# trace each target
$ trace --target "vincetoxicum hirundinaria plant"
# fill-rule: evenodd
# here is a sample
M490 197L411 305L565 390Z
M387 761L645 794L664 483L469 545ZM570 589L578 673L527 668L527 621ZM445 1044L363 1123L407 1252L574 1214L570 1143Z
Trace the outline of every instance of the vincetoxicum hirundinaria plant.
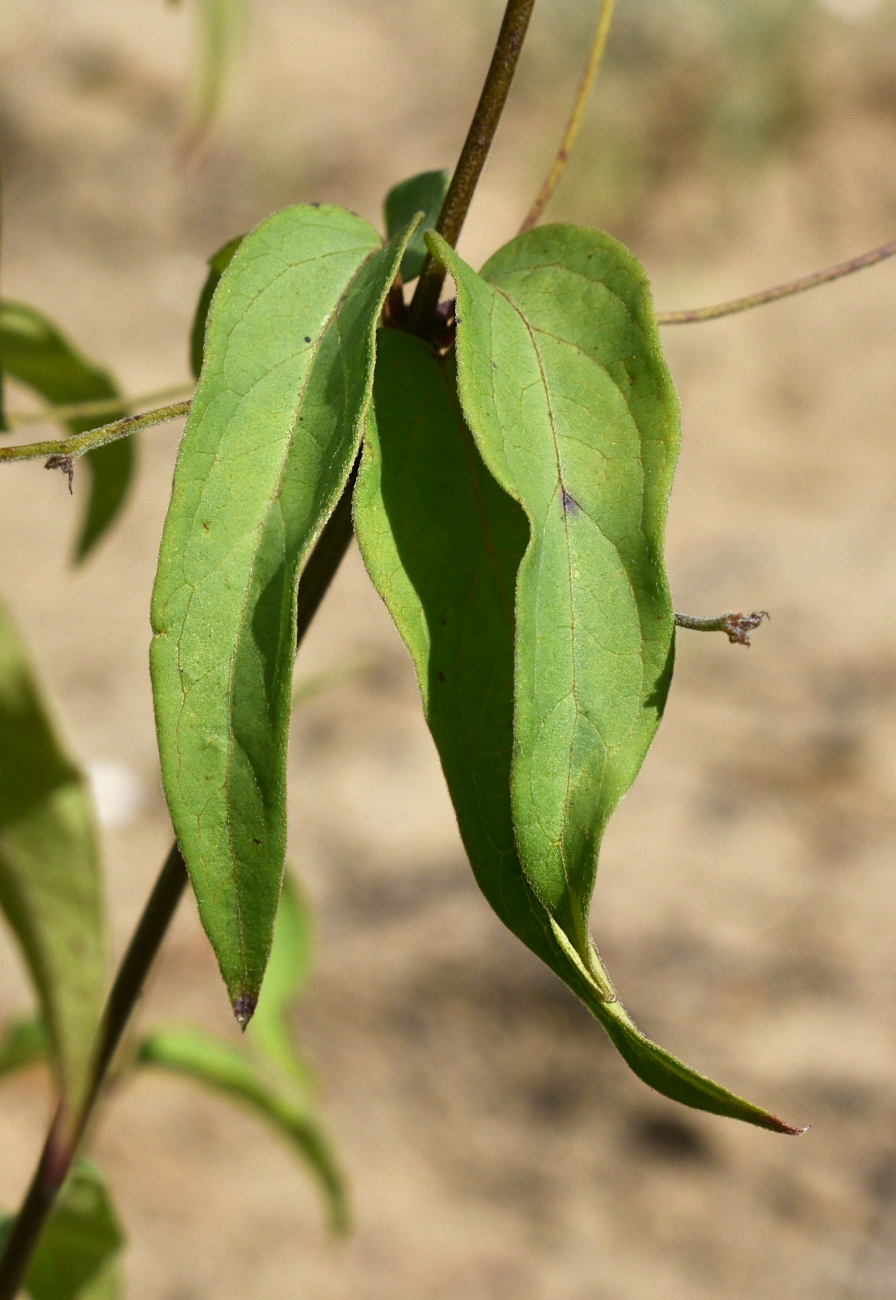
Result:
M431 171L395 186L385 199L385 234L338 206L301 204L277 213L213 254L190 340L194 397L95 427L97 418L136 408L33 309L4 303L0 318L3 369L49 398L72 433L62 441L0 448L0 460L42 459L70 473L80 455L94 456L94 493L77 554L84 555L110 523L124 495L133 433L187 414L152 599L151 670L164 789L177 837L104 1005L103 912L92 817L80 773L58 744L13 627L0 613L0 904L20 942L40 999L41 1020L12 1028L0 1050L0 1071L47 1054L55 1070L60 1105L20 1214L4 1226L0 1300L11 1300L23 1284L37 1300L117 1294L110 1260L122 1239L101 1174L76 1156L142 986L189 876L235 1015L259 1050L243 1056L190 1030L157 1030L128 1052L123 1063L165 1065L229 1092L257 1109L291 1139L319 1178L337 1225L346 1217L339 1173L306 1096L307 1073L295 1059L282 1016L306 969L304 913L294 888L284 890L287 758L295 653L354 535L369 573L410 653L467 854L479 886L502 922L580 997L640 1079L683 1104L790 1135L800 1131L700 1074L642 1035L624 1009L591 935L590 908L602 836L615 807L634 781L660 722L672 680L676 624L747 642L762 613L701 618L674 613L664 559L666 515L681 434L678 403L657 326L710 319L798 292L893 255L896 242L824 272L728 304L656 317L644 267L609 234L577 225L537 225L573 145L609 30L614 0L603 0L594 43L558 158L520 233L475 271L454 251L517 66L535 0L509 0L484 88L455 172ZM448 274L457 298L442 298Z

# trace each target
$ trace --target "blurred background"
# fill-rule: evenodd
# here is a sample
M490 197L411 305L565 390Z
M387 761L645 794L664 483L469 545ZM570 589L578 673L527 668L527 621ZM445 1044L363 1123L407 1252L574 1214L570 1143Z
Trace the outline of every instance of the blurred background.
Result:
M471 882L405 653L353 550L300 656L299 675L347 661L353 674L299 711L292 736L291 855L319 910L319 968L296 1021L352 1184L357 1229L344 1245L327 1240L312 1185L270 1134L232 1107L169 1078L142 1077L112 1098L93 1137L131 1236L126 1268L133 1300L264 1300L284 1296L370 1300L735 1300L739 1297L884 1298L896 1285L896 264L890 262L806 296L719 322L664 331L683 406L684 446L670 514L669 564L677 608L700 614L765 607L773 614L748 651L684 632L665 723L635 788L614 819L604 848L592 925L624 1000L644 1031L720 1080L812 1130L794 1141L673 1107L631 1077L582 1006L497 923ZM0 9L0 143L4 180L2 292L46 310L133 395L188 381L187 334L209 253L275 208L299 200L334 200L377 222L384 190L411 172L454 164L504 8L500 0L253 0L221 118L204 147L185 157L198 44L192 0L5 0ZM896 236L896 5L890 0L622 0L582 141L549 215L609 228L648 265L660 309L702 305L807 273ZM32 463L0 473L0 585L30 641L75 752L91 769L103 819L116 942L123 945L170 841L154 745L147 663L149 598L180 426L144 434L139 477L124 519L81 571L68 564L82 489ZM475 264L515 232L558 143L595 17L591 0L539 0L517 83L460 249ZM238 1034L191 900L184 901L140 1016L189 1019ZM41 1143L49 1098L37 1070L4 1083L0 1100L0 1205L16 1205ZM17 955L0 943L0 1020L30 1006Z

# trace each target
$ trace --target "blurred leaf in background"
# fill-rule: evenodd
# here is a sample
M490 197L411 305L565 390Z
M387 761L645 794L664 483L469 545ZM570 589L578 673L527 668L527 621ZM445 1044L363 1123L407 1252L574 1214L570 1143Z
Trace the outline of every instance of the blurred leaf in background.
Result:
M185 156L193 155L204 145L220 113L234 66L242 45L247 23L248 0L196 0L197 51L192 113L183 147Z

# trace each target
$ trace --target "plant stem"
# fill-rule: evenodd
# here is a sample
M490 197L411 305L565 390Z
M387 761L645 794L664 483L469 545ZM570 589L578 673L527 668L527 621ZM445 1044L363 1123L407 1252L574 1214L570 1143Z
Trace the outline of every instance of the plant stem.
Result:
M701 308L659 313L655 316L658 325L698 323L734 314L797 294L856 272L896 255L896 239L870 251L835 266L760 292L716 305Z
M114 414L121 410L132 411L140 407L161 402L193 391L195 384L181 384L133 398L106 398L47 407L34 411L11 414L7 416L10 429L24 425L67 421L73 419Z
M98 1047L89 1090L79 1112L70 1125L65 1124L61 1109L56 1113L31 1183L0 1260L0 1300L14 1300L24 1282L34 1252L74 1158L78 1145L102 1088L108 1069L128 1020L139 998L149 970L157 954L187 882L187 871L176 843L170 851L123 959L106 1003L98 1039Z
M109 1067L188 880L186 866L176 843L168 855L120 966L105 1006L90 1087L81 1109L69 1124L57 1110L31 1183L0 1258L0 1300L14 1300L24 1281L35 1251L102 1090ZM300 580L297 610L297 644L301 642L347 550L352 534L351 504L357 465L334 511L318 538Z
M551 169L519 230L520 235L534 227L540 219L558 184L580 132L586 109L605 51L614 12L615 0L602 0L591 51L579 85L563 139Z
M739 644L750 647L750 634L769 616L767 611L755 611L749 614L726 612L719 616L706 618L675 612L674 617L675 625L686 629L703 632L724 632L732 644Z
M508 0L502 24L480 98L444 202L436 229L451 247L455 247L465 220L503 111L528 28L535 0ZM423 266L411 307L414 326L419 333L425 334L435 313L446 272L429 254Z
M23 461L53 457L60 457L72 462L89 451L133 434L144 429L182 418L189 413L192 401L188 400L157 408L139 415L132 415L95 429L60 440L49 441L0 447L0 461Z

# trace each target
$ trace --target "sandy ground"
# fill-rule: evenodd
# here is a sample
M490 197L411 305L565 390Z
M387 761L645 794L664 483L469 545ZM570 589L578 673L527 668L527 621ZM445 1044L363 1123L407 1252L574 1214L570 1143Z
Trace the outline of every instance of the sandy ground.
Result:
M320 967L297 1022L352 1182L357 1229L345 1245L328 1242L311 1185L273 1138L245 1115L172 1079L143 1077L110 1100L92 1146L111 1176L131 1240L126 1266L133 1300L258 1300L291 1295L369 1300L647 1300L890 1296L896 1286L896 756L896 265L887 265L798 301L665 336L684 411L684 448L672 504L668 555L677 607L703 613L766 606L773 614L748 653L715 638L683 634L667 718L637 784L609 828L594 910L594 930L623 997L644 1029L694 1064L812 1131L792 1141L672 1107L629 1075L586 1012L497 924L469 877L405 653L353 552L301 654L300 673L345 658L372 664L362 676L308 705L295 722L292 751L292 857L320 907ZM0 121L5 171L3 292L47 309L136 393L186 379L185 334L208 252L275 206L301 198L341 201L374 218L383 188L407 172L452 161L499 6L438 0L269 0L258 8L247 62L217 142L199 169L175 163L190 45L189 14L150 0L23 0L0 17ZM62 478L30 465L0 475L0 585L26 630L78 756L129 764L149 792L136 822L106 836L115 942L123 944L171 836L158 782L146 664L149 595L179 429L145 435L139 483L122 524L83 572L66 564L76 518ZM896 118L886 97L870 107L831 105L797 150L725 179L686 169L670 178L631 234L653 277L660 307L710 302L830 263L893 236L896 213ZM560 119L574 72L558 55L543 19L464 246L474 260L514 231L545 155L541 128ZM144 1022L189 1018L237 1036L194 906L184 903L142 1012ZM36 1072L4 1084L0 1103L0 1203L16 1204L47 1119L45 1086ZM0 950L0 1016L27 1006L28 993L10 945ZM604 211L582 172L556 208L599 223Z

